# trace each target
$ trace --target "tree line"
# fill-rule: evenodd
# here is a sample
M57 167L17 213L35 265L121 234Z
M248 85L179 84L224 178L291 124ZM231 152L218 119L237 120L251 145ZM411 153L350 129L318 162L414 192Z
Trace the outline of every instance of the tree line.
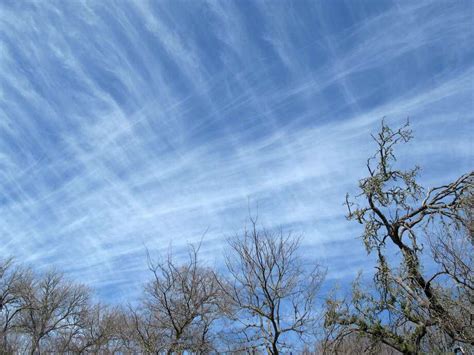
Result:
M408 124L394 130L383 121L380 131L372 136L376 145L376 153L367 160L368 176L359 181L359 193L354 199L346 195L347 218L363 225L362 241L367 251L376 261L373 274L356 278L348 292L334 290L325 296L321 292L327 268L306 259L300 249L301 237L281 230L267 230L260 227L256 218L250 218L249 228L227 240L224 271L208 267L199 258L199 245L190 245L186 260L179 263L171 253L157 261L147 254L150 279L143 287L141 296L133 305L111 306L95 301L91 290L84 285L68 280L58 271L39 272L7 258L0 261L0 354L105 354L264 353L349 354L354 353L399 354L443 353L450 352L468 353L474 350L474 274L473 171L451 182L427 190L417 182L419 168L404 170L397 167L395 148L413 138Z

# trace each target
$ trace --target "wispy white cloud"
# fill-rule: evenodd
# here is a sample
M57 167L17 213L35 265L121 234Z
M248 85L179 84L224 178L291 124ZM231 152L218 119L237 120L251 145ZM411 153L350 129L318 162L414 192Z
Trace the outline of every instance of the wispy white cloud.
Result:
M326 261L333 278L355 273L365 260L354 227L344 220L343 198L363 175L365 160L372 148L368 138L383 115L396 125L410 115L417 141L402 150L401 164L419 163L425 167L422 177L428 185L444 181L472 167L473 57L471 18L468 3L381 3L370 8L357 4L294 3L290 8L277 3L255 2L76 2L51 2L0 5L1 46L0 67L0 253L15 255L41 267L56 266L97 287L106 298L131 297L145 276L144 248L166 250L171 243L177 251L188 242L196 242L207 229L203 249L208 262L219 262L224 240L244 225L249 201L254 209L257 202L261 221L267 228L282 225L304 234L307 255Z

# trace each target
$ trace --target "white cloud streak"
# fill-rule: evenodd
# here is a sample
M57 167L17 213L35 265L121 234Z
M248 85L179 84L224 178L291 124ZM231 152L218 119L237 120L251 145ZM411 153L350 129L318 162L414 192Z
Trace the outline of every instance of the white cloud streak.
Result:
M417 140L403 151L402 164L421 163L425 168L422 178L428 183L444 182L472 167L473 57L472 13L465 2L434 4L426 2L382 6L372 11L352 5L329 14L321 3L305 2L306 9L259 1L242 6L236 2L98 2L53 2L0 5L1 41L0 72L0 253L11 254L41 267L56 266L100 289L102 296L112 299L132 298L145 275L144 247L163 250L199 240L206 229L204 255L211 262L218 261L225 237L238 231L245 222L248 200L253 206L258 202L262 223L267 227L286 226L305 235L305 244L312 255L327 262L333 278L355 273L364 263L353 226L345 222L342 202L346 191L353 191L372 147L367 139L383 115L396 125L410 115Z

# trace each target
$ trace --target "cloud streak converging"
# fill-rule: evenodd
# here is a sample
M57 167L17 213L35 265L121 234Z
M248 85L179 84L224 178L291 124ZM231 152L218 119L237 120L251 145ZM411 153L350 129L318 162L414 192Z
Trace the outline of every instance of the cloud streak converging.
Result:
M474 49L471 2L307 2L280 3L259 1L159 2L48 1L44 2L3 2L0 7L0 254L13 255L40 268L54 266L98 288L103 297L111 300L130 299L146 275L145 248L164 251L171 245L178 251L187 243L199 241L205 231L203 257L218 264L225 238L243 227L249 207L258 210L262 224L269 228L282 226L303 234L307 254L328 264L330 278L342 278L364 267L364 252L359 245L357 227L346 223L342 204L346 192L353 192L373 146L368 139L384 115L395 126L410 116L416 139L402 150L401 165L423 165L422 179L428 185L443 183L472 167Z

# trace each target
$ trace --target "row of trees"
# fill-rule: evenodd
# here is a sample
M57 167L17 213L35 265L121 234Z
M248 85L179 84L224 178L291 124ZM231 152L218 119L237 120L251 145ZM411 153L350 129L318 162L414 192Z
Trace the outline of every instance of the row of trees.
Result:
M142 297L135 306L109 307L93 302L90 291L87 287L68 281L56 271L38 275L8 260L0 265L0 278L1 346L4 353L112 353L116 352L153 354L162 353L210 353L218 351L239 352L265 350L274 355L295 344L295 340L309 340L318 321L315 305L315 297L324 277L324 271L317 265L308 270L298 255L299 239L287 234L258 230L253 220L252 228L241 236L228 240L231 251L226 259L227 269L226 276L201 264L198 258L199 248L190 247L187 262L178 264L170 253L165 260L154 262L148 257L149 268L153 277L144 287Z
M466 174L451 183L427 190L423 189L416 180L418 169L400 170L395 167L394 146L412 139L408 125L394 131L384 123L379 134L373 137L377 145L376 154L367 161L369 176L359 182L360 192L355 202L347 198L348 217L364 226L363 240L368 253L374 255L377 262L372 281L361 276L354 281L351 293L344 297L336 291L327 296L323 306L317 302L325 276L324 268L303 258L299 251L300 237L281 231L269 231L258 227L257 219L250 219L250 227L241 234L229 239L224 270L209 268L199 260L199 246L190 246L186 262L178 262L171 253L157 262L149 254L147 258L151 279L143 288L142 297L130 306L112 307L95 302L88 287L67 280L58 272L37 273L8 259L0 262L0 354L83 353L109 354L116 353L152 354L163 353L212 353L216 352L277 354L288 351L329 354L343 353L414 354L439 351L468 351L474 349L474 292L473 173Z

